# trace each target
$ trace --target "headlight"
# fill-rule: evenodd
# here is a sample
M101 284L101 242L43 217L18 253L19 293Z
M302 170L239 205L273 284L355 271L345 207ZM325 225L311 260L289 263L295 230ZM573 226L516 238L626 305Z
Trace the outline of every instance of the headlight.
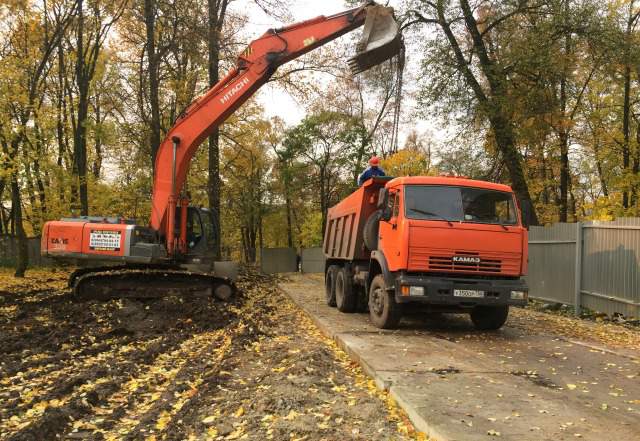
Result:
M514 300L526 300L528 296L527 295L528 293L524 291L511 291L511 299Z
M409 290L409 295L412 296L423 296L424 294L424 287L420 286L411 286Z

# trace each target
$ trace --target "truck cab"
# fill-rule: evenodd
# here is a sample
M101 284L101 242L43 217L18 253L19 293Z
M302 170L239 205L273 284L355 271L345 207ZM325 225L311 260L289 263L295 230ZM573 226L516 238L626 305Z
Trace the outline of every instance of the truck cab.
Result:
M529 290L522 278L527 269L527 232L515 195L509 186L459 177L435 177L374 178L329 210L324 246L327 262L325 271L327 302L345 312L368 308L372 323L381 328L395 328L403 314L410 309L437 312L468 313L477 329L497 329L505 323L510 305L526 305Z

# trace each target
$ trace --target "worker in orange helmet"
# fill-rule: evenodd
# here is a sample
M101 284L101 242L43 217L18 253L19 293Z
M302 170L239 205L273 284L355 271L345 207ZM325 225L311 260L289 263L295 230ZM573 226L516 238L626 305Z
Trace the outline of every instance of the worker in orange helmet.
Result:
M358 186L361 186L369 179L376 176L385 176L384 171L379 167L380 163L380 158L376 156L372 156L369 161L369 166L359 175L358 180Z

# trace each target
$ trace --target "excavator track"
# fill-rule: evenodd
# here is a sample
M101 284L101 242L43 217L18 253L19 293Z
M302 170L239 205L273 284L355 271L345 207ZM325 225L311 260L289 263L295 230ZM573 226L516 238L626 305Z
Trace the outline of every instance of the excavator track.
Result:
M157 266L146 267L122 266L118 267L84 268L72 273L68 285L73 289L74 297L79 300L98 300L103 301L126 298L133 299L150 299L171 296L214 296L221 300L228 300L235 294L235 287L230 280L209 274L185 271L175 267Z

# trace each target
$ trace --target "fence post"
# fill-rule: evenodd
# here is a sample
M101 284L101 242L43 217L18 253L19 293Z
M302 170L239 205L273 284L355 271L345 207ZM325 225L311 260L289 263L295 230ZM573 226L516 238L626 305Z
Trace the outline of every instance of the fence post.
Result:
M574 303L575 307L574 310L576 316L580 316L581 312L581 286L582 264L582 259L583 251L582 253L583 243L583 230L581 222L576 222L576 234L575 257L575 292Z

